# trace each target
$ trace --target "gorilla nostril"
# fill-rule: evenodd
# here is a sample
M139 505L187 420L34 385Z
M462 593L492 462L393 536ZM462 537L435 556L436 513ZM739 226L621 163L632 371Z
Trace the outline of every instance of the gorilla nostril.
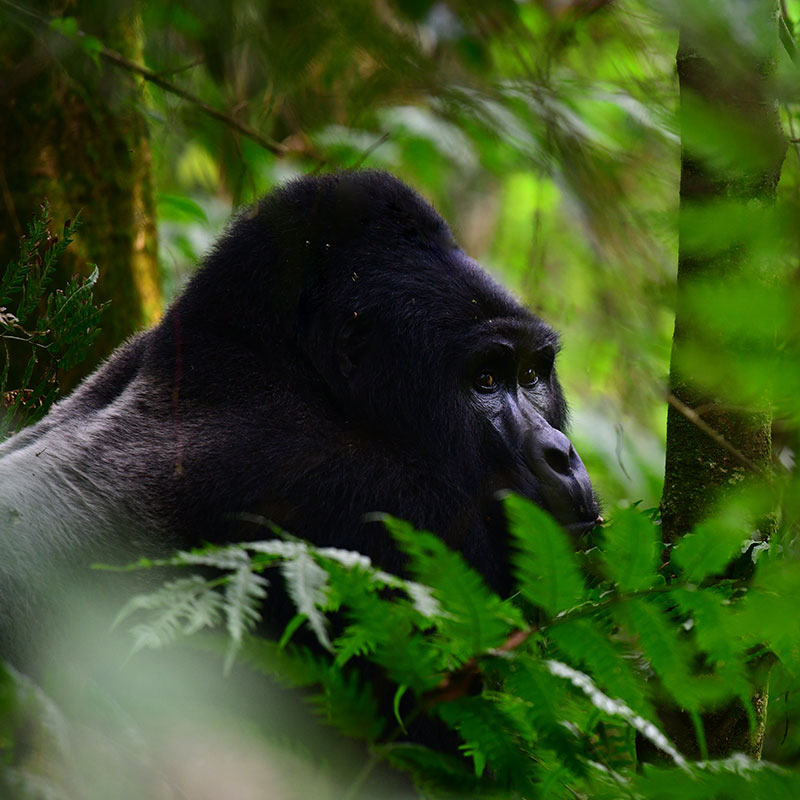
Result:
M551 446L546 446L543 451L543 457L548 466L556 472L563 475L567 475L571 472L570 459L570 453L560 448Z

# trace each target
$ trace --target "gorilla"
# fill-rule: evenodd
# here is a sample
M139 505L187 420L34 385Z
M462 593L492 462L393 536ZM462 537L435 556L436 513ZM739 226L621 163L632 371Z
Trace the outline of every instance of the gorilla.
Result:
M372 512L386 512L433 532L462 553L501 592L510 588L505 525L499 493L510 490L533 500L570 531L581 533L598 523L598 506L584 465L564 432L567 408L555 371L558 335L511 296L457 246L445 222L416 192L381 171L355 171L297 179L277 189L234 220L157 327L135 336L37 424L14 435L0 447L0 621L6 635L36 614L37 605L71 575L81 580L89 563L168 555L174 548L264 538L264 528L242 519L256 515L313 542L361 551L384 569L402 571L402 558Z

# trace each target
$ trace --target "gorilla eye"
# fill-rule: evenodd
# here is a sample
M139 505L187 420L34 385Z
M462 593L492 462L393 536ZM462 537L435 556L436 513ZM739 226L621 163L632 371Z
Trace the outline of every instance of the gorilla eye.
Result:
M483 370L478 375L475 381L475 383L478 389L485 392L490 392L495 390L498 384L494 375L487 370Z
M519 385L526 388L530 388L537 384L539 379L535 369L531 366L522 366L519 372L518 379Z

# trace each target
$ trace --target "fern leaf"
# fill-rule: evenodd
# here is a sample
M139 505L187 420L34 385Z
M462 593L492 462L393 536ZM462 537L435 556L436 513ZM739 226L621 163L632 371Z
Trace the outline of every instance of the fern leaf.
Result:
M522 626L522 618L515 607L503 601L486 586L481 576L467 564L460 555L448 549L440 539L427 532L416 531L409 523L387 517L383 521L401 548L410 558L409 569L416 578L433 589L433 595L442 610L438 626L443 635L450 637L453 645L458 644L457 651L463 659L503 644L514 626ZM419 590L415 588L410 591L419 597Z
M370 631L363 627L356 625L348 625L340 636L336 638L335 646L336 654L335 664L340 667L344 666L353 657L365 656L373 652L376 647L376 642Z
M487 766L492 770L495 780L501 785L516 789L525 795L530 793L540 777L536 762L529 754L533 749L533 742L529 739L530 731L523 718L518 719L488 697L480 696L463 698L437 706L437 714L460 734L464 743L461 748L465 755L472 759L476 778L482 777Z
M227 629L230 636L230 644L224 665L224 672L227 674L232 666L245 634L254 628L261 618L260 609L261 603L267 594L266 589L268 582L264 577L251 571L249 561L247 565L241 567L234 572L225 584L224 607Z
M547 636L569 660L574 665L578 665L590 673L612 697L619 698L641 715L652 720L656 719L655 713L647 699L643 685L632 670L630 658L615 647L608 632L599 627L593 619L576 619L553 625L548 630Z
M299 550L293 558L289 558L280 565L289 595L299 612L307 618L308 623L322 646L329 651L333 650L326 628L327 621L321 610L326 605L329 585L328 573L318 565L306 550Z
M645 599L627 601L615 609L615 614L631 633L635 633L645 656L659 676L664 685L680 706L691 712L703 711L706 706L718 704L732 697L737 687L726 685L724 676L711 674L696 675L693 670L696 654L689 641L680 637L678 628L673 620L653 601Z
M723 516L698 524L692 532L683 537L673 551L671 559L684 573L689 580L700 583L709 576L721 573L729 562L741 552L742 544L749 539L749 533L742 530L741 520Z
M205 627L212 627L219 622L222 599L202 576L193 575L189 577L168 582L157 591L149 594L135 596L121 609L113 623L115 627L136 612L149 612L147 620L134 626L131 630L134 639L133 653L145 648L160 648L171 642L180 634L193 633Z
M588 675L558 661L550 660L545 663L551 674L567 680L574 686L583 692L592 703L596 707L605 714L620 717L661 750L669 755L679 767L687 768L687 762L662 732L652 723L638 715L622 702L613 700L599 690Z
M553 616L578 605L585 599L584 582L577 568L566 534L550 516L527 500L515 495L509 495L505 500L505 509L510 521L510 531L514 539L517 550L513 558L519 592L532 604L541 608Z
M627 593L637 592L651 587L657 578L657 546L659 539L656 528L645 514L631 507L618 513L606 531L604 551L606 568L610 576L618 585L619 591Z

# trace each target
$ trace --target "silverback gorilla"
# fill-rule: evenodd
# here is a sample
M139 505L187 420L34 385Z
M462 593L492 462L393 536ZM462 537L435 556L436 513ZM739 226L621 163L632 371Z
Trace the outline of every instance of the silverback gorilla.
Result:
M507 489L531 498L570 530L583 531L597 523L598 509L584 465L564 433L566 407L553 365L559 344L554 330L526 310L459 249L444 221L415 192L385 172L363 171L298 179L278 189L235 219L158 326L134 337L40 422L0 445L0 566L1 628L10 639L67 574L85 575L88 563L168 554L174 548L264 536L264 530L242 522L240 514L258 515L318 544L359 550L387 569L402 570L400 558L383 527L368 512L387 512L435 533L466 556L500 592L508 589L505 525L497 493Z

